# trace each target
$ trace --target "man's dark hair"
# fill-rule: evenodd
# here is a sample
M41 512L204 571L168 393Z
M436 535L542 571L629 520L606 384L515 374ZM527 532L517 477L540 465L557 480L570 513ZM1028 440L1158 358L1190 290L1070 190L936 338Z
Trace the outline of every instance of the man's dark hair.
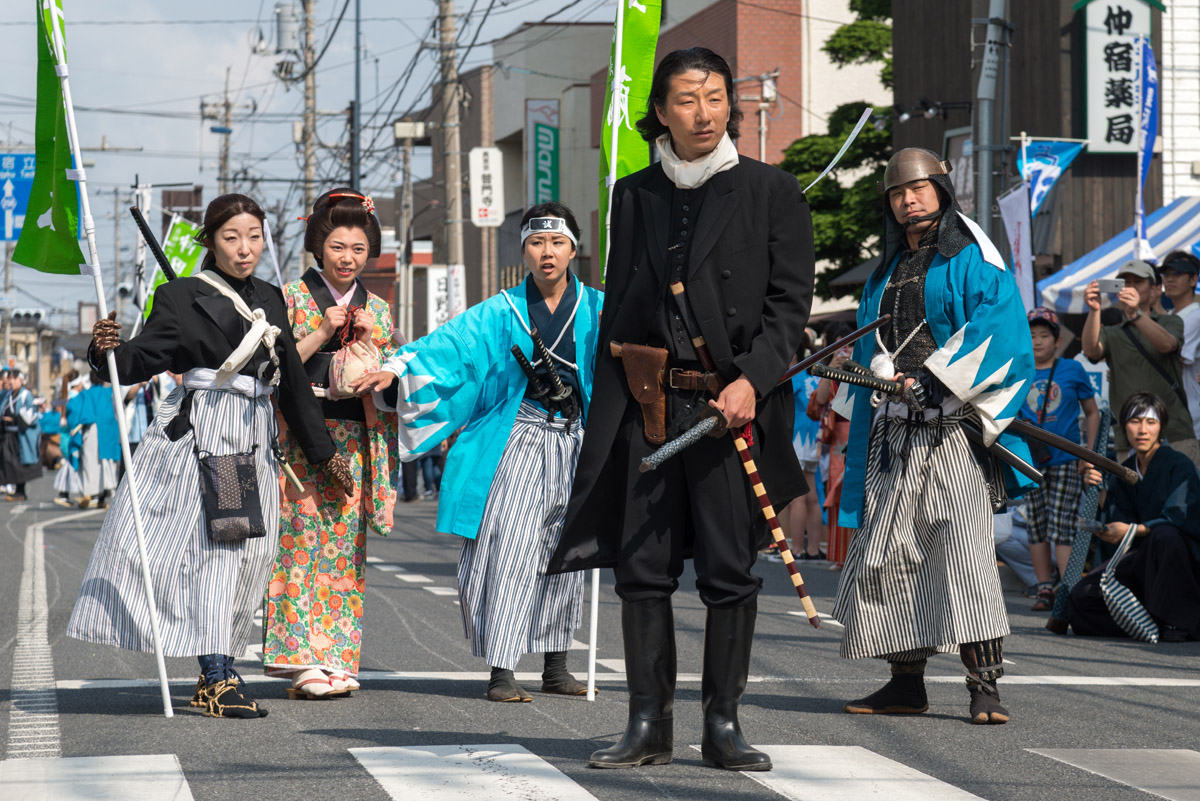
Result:
M1120 416L1121 426L1125 425L1132 419L1145 416L1147 411L1153 411L1160 422L1161 430L1165 430L1169 422L1169 415L1166 404L1153 393L1134 393L1126 400L1121 409Z
M740 133L740 123L744 115L738 104L731 70L725 59L712 51L702 47L693 47L673 51L665 56L656 69L653 77L645 115L636 122L636 127L645 141L652 142L669 130L657 117L656 107L665 107L671 79L676 76L692 70L704 72L706 82L709 74L715 72L723 77L730 107L730 116L726 130L731 139L738 140Z
M573 212L563 203L556 201L548 201L533 206L528 209L521 220L522 229L529 220L540 217L557 217L563 219L578 242L581 237L581 232Z

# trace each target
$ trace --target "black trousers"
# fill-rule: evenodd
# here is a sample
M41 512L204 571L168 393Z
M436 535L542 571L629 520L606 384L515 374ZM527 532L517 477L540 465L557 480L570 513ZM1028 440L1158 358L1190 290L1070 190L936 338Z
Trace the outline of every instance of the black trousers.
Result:
M1175 526L1161 525L1152 529L1149 534L1118 563L1114 573L1117 580L1130 589L1158 624L1172 626L1188 632L1195 637L1200 637L1200 568L1190 555L1185 535ZM1081 579L1072 590L1069 597L1068 620L1077 635L1118 637L1127 635L1113 619L1101 594L1100 581L1106 562Z
M640 408L631 402L627 409L613 447L624 452L626 467L625 508L618 561L615 572L617 594L624 600L634 601L669 597L677 588L687 555L693 555L699 594L705 606L720 608L739 606L756 597L763 582L751 573L765 529L759 505L753 494L731 436L707 437L648 473L639 473L640 461L655 449L644 438ZM750 450L757 456L757 444Z

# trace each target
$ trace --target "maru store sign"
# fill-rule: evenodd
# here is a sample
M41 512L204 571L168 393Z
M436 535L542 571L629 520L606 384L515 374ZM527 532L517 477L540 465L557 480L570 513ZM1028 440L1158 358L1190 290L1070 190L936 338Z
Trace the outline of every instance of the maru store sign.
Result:
M527 206L559 199L559 100L527 100L525 134L526 146Z

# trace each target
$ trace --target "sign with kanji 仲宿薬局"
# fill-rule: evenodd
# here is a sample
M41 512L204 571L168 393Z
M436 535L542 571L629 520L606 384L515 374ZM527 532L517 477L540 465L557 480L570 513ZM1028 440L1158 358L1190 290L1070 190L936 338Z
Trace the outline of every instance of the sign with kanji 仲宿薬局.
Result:
M1136 38L1151 36L1151 6L1144 0L1093 0L1084 9L1085 22L1086 130L1090 153L1137 153L1137 129L1139 124L1138 71Z

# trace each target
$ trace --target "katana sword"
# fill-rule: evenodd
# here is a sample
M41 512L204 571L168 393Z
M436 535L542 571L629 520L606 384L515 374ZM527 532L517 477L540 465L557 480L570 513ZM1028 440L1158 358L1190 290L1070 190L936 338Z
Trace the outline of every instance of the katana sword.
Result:
M695 443L712 430L714 424L706 418L678 437L664 444L653 453L644 459L639 469L644 473L656 468L668 459ZM884 313L880 318L840 339L828 346L816 352L785 372L775 386L779 386L789 381L793 376L835 353L841 348L852 343L886 323L891 319L890 315ZM871 375L866 369L847 359L847 368L853 367L865 375Z
M817 351L787 370L776 384L779 386L804 370L834 354L841 348L854 342L890 321L891 314L883 314L878 319L838 340L828 346Z
M776 543L810 624L815 628L820 628L820 620L779 523L746 441L738 429L730 428L729 433L733 437L736 449L773 538ZM681 282L673 282L670 287L676 307L690 336L698 358L704 370L708 372L715 372L715 363L709 351L705 340L696 323L685 295L685 288Z
M1014 418L1007 424L1007 430L1027 438L1036 440L1065 452L1080 460L1090 464L1098 469L1116 476L1127 483L1136 484L1140 478L1135 471L1103 456L1079 444L1041 428L1020 418ZM863 376L847 371L837 371L842 375L839 380L854 384L895 396L900 396L904 389L903 382Z
M550 394L549 390L537 375L535 369L524 354L518 345L514 344L510 350L524 373L526 374L529 383L533 385L534 393L540 397L546 397Z
M174 280L177 276L174 270L150 228L139 207L131 206L129 210L142 236L155 259L166 276L168 280Z

